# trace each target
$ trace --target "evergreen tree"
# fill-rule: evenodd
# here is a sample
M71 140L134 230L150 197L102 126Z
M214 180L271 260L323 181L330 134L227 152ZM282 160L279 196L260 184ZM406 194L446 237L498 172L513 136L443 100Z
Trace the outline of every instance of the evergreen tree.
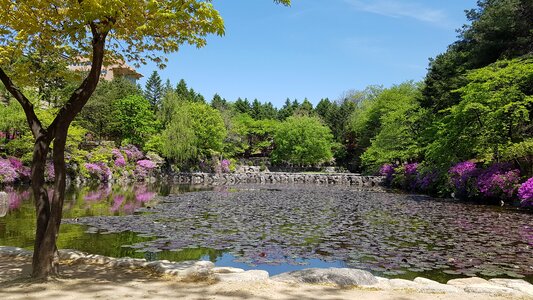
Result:
M157 71L154 71L148 79L146 83L144 94L145 97L149 102L153 110L157 110L159 106L161 99L163 95L163 87L161 79Z
M278 119L283 121L284 120L293 115L294 112L293 103L292 104L289 98L287 98L282 108L279 110L278 115Z
M234 105L235 109L238 113L245 113L250 114L252 109L250 103L248 99L243 100L240 98L238 98Z
M211 102L211 107L212 107L220 111L228 109L228 104L225 98L224 100L220 95L216 94L215 94Z
M183 99L188 99L189 97L189 91L186 83L184 79L181 79L177 85L176 87L176 91L177 95Z
M167 94L168 92L173 91L172 85L169 79L167 79L163 87L163 96Z

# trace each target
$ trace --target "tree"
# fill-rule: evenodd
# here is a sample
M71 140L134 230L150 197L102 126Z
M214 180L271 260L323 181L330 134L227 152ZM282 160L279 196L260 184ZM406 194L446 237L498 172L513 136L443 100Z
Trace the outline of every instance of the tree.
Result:
M148 79L146 83L144 95L149 102L153 110L156 111L160 104L161 99L163 95L163 87L161 79L157 71L154 71Z
M224 100L220 95L216 94L215 94L211 102L211 107L212 107L220 111L227 110L229 107L227 102L225 98Z
M210 157L214 154L221 153L223 149L223 142L226 135L226 130L220 112L204 103L194 102L183 102L176 111L172 114L172 119L162 134L163 139L162 152L165 157L177 162L184 164L202 157Z
M119 137L122 144L133 144L142 147L144 143L149 137L157 132L157 128L158 126L149 101L140 95L133 95L120 99L114 103L113 108L114 121L113 124L120 135Z
M141 95L142 91L132 82L122 77L118 77L110 81L100 81L95 91L76 119L82 126L92 132L100 139L111 139L120 141L120 134L117 130L115 119L115 112L114 108L117 101L126 97L134 95Z
M279 126L274 138L275 148L272 154L272 158L275 163L288 163L300 165L315 165L330 161L333 157L332 153L333 141L333 137L328 127L323 125L318 117L299 116L289 117L289 118Z
M62 209L65 196L66 178L64 155L68 128L95 90L100 77L105 54L112 59L126 59L143 63L149 58L164 68L165 58L153 53L167 53L177 51L182 43L187 43L201 47L205 45L207 34L224 34L223 20L210 2L195 0L177 1L142 1L138 0L94 1L73 0L53 2L35 0L31 1L0 1L0 79L6 88L22 106L35 141L32 169L32 186L37 214L37 225L34 249L32 277L44 278L57 273L54 257L57 250L56 241L62 216ZM72 62L87 59L90 63L90 67L82 82L69 97L50 124L43 124L35 113L34 105L23 93L18 86L24 83L22 79L35 83L35 78L18 78L16 74L31 74L28 63L18 63L17 59L38 54L47 62L55 60L59 57ZM48 197L44 184L44 165L52 144L53 163L56 177L52 199ZM277 3L290 4L290 0L276 0ZM14 69L27 72L9 72Z
M525 174L532 173L531 158L531 152L522 150L531 149L533 130L531 123L531 117L533 113L533 58L527 58L500 61L486 67L471 71L467 74L468 84L459 90L461 101L450 108L449 114L435 124L435 135L427 148L426 159L436 165L442 165L448 167L451 163L474 158L479 161L490 163L504 161L515 161Z
M447 51L430 60L429 68L420 100L422 107L431 109L434 113L445 114L444 110L458 103L462 99L457 90L467 84L466 75L467 71L484 67L495 62L500 59L509 59L519 57L533 51L533 21L533 3L529 0L479 0L478 8L467 11L467 18L471 23L463 26L460 32L459 40L449 46Z

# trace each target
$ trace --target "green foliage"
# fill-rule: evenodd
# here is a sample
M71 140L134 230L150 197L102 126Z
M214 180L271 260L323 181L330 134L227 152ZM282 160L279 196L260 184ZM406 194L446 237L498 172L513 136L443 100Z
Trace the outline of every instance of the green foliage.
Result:
M412 82L407 82L400 85L389 88L384 90L374 98L363 102L361 108L354 114L353 127L359 139L360 147L368 146L361 158L363 166L368 170L375 172L385 163L394 162L402 163L411 160L416 160L421 154L422 150L417 141L420 131L418 127L421 112L416 99L419 95L419 89L418 85ZM367 144L370 139L370 145Z
M144 97L148 100L151 105L153 110L157 110L160 104L161 99L163 95L163 87L161 79L157 71L153 71L152 75L147 80L144 93Z
M531 116L533 109L533 59L527 58L508 61L500 61L490 66L469 72L467 76L469 83L458 91L463 98L460 102L450 108L447 115L435 125L438 129L436 139L428 147L427 156L430 160L440 164L448 164L453 162L475 158L480 161L489 162L498 161L516 151L517 145L527 142L528 137L532 137ZM522 156L528 156L523 152Z
M224 152L229 155L234 156L248 157L253 156L268 156L272 150L273 144L273 138L278 125L277 121L270 119L260 120L256 120L249 115L243 113L235 116L231 119L231 127L228 133L228 137L224 145Z
M279 126L274 138L275 148L272 154L272 160L276 163L289 163L299 165L314 165L324 163L330 161L333 157L332 151L333 143L333 136L327 126L323 125L319 118L315 117L301 116L288 117L289 118Z
M158 124L152 111L150 103L144 97L137 95L132 95L121 99L114 103L115 125L120 135L120 139L123 144L133 144L141 146L144 146L144 143L149 137L157 132Z
M126 79L119 77L109 81L100 81L97 88L81 112L77 119L80 125L96 135L100 139L111 139L120 142L121 135L116 125L115 114L115 106L118 100L134 95L141 95L142 91L134 84Z
M226 135L226 131L223 120L218 111L204 103L194 102L184 102L171 114L172 117L166 128L162 133L162 148L160 152L167 158L177 162L184 163L204 157L210 157L214 154L221 153L223 149L223 142Z
M422 106L437 112L457 104L460 100L460 94L455 92L469 82L465 79L466 71L484 67L501 59L516 58L531 52L533 48L533 23L531 19L533 15L533 3L529 0L480 0L477 8L467 12L467 16L471 24L464 25L460 33L460 39L449 47L446 53L440 55L430 62L429 68L421 101Z

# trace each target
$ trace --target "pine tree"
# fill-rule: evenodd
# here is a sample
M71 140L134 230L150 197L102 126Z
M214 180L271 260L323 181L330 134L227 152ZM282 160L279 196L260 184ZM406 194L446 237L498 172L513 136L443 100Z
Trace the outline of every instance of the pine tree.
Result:
M226 100L221 97L220 95L216 94L215 94L211 102L211 107L212 107L220 111L225 110L228 108L228 104Z
M185 100L189 100L189 91L186 83L184 79L181 79L177 85L176 88L176 92L178 96Z
M159 106L161 99L163 95L163 87L161 79L157 71L153 71L153 72L146 82L145 91L144 95L146 99L151 103L152 109L156 110Z

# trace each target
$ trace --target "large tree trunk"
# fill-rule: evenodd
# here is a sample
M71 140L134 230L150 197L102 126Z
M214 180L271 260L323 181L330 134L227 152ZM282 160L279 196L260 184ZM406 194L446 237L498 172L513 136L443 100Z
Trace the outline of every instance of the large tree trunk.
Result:
M37 220L33 259L33 268L32 277L41 279L46 277L50 274L55 274L58 270L54 267L53 260L55 249L55 240L51 240L49 232L52 228L49 228L51 213L51 207L47 191L45 187L44 173L46 165L46 160L49 150L49 142L44 139L44 136L38 136L34 145L34 149L31 174L32 174L32 187L35 203Z
M92 45L92 50L91 68L88 75L78 88L74 91L67 102L60 110L48 128L44 128L36 114L32 103L11 80L0 66L0 80L9 91L21 105L25 113L27 121L35 140L31 174L32 178L32 189L34 194L37 220L36 232L32 268L32 278L41 279L58 274L57 261L57 251L56 242L62 217L62 211L66 186L66 170L64 158L65 147L68 129L71 123L84 106L96 88L100 77L104 54L105 42L109 28L105 26L102 30L96 22L89 22L89 27L93 36ZM53 160L55 176L54 193L50 202L45 185L44 174L46 162L52 140L54 141L53 150ZM106 26L111 24L114 20L109 18L103 21Z

